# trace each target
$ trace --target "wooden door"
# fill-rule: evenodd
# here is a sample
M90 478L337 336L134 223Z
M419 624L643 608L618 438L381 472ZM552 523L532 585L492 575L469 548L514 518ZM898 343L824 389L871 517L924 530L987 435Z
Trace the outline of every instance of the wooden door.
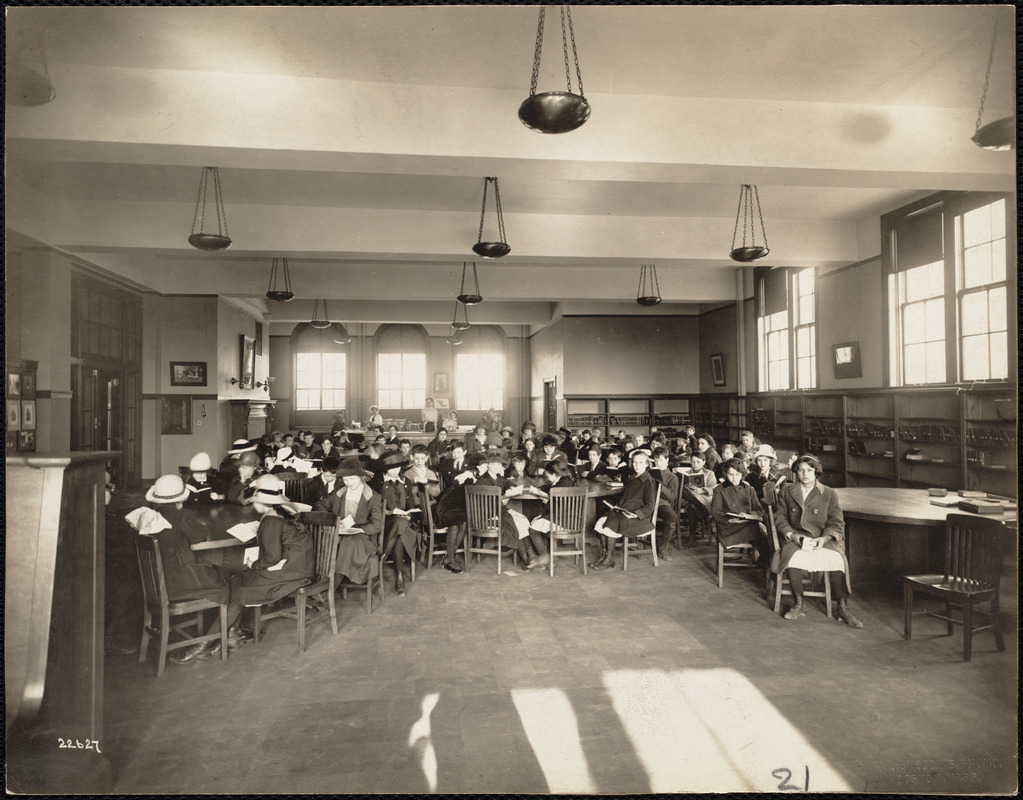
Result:
M548 432L558 429L557 420L556 389L556 379L544 380L544 422L545 426L544 430Z

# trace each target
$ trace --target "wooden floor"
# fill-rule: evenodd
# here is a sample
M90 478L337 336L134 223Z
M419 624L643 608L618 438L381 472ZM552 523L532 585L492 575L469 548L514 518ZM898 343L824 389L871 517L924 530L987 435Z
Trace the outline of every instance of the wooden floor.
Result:
M546 574L496 574L490 561L463 575L424 569L404 599L388 589L384 604L367 616L360 597L341 603L341 632L333 638L326 623L311 626L308 651L300 657L291 620L270 621L262 644L245 646L224 663L214 660L156 675L153 648L145 665L131 655L108 655L105 753L111 762L115 793L645 793L711 791L777 791L782 784L812 791L903 792L1007 792L1015 789L1017 688L1014 575L1007 583L1008 650L997 654L990 634L979 635L972 663L962 664L959 639L948 639L938 621L919 621L912 643L901 639L901 597L894 587L857 591L852 602L863 631L832 622L810 600L806 618L787 622L769 612L756 571L728 571L724 590L715 588L712 546L704 544L654 568L646 557L585 578L565 559L553 579ZM130 541L111 542L109 574L115 581L109 627L111 643L138 644L132 603L133 553Z

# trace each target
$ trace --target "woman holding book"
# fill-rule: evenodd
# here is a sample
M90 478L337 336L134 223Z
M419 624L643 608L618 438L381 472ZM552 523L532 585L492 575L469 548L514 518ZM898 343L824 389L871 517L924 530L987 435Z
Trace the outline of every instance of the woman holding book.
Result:
M766 568L769 563L769 552L765 528L763 524L764 512L755 490L743 480L745 473L743 461L739 458L733 458L722 465L725 481L714 490L711 502L711 515L717 524L717 539L725 548L744 543L752 543L758 554L758 563Z
M825 571L832 588L832 593L837 600L836 616L852 628L862 628L863 624L850 613L847 601L851 593L848 577L848 563L845 556L844 519L835 491L818 481L824 472L821 463L810 454L796 459L792 467L794 482L783 484L778 491L778 503L775 518L778 532L783 538L780 551L773 559L771 568L779 577L783 570L790 583L795 603L784 615L784 619L795 620L805 614L803 599L803 582L807 572Z
M340 488L317 501L313 511L326 511L338 517L340 540L335 569L336 573L348 578L353 583L365 584L378 553L375 541L383 526L383 509L381 496L366 485L366 480L374 474L364 469L361 460L351 457L343 460L335 475L344 482Z
M405 468L405 456L399 451L390 451L379 458L378 465L382 478L380 492L384 506L385 526L383 557L392 556L395 570L395 592L400 598L405 596L405 578L404 573L405 553L414 559L420 536L418 524L412 517L420 511L413 496L412 484L400 474ZM425 447L420 457L425 462Z

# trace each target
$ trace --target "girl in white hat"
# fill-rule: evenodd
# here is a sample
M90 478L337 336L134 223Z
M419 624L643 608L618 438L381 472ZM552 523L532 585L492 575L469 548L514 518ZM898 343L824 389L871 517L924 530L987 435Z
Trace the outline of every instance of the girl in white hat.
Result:
M210 479L210 474L212 467L209 455L201 451L192 458L189 465L190 477L186 483L186 487L189 493L188 502L192 504L211 504L224 500L224 494L218 491Z

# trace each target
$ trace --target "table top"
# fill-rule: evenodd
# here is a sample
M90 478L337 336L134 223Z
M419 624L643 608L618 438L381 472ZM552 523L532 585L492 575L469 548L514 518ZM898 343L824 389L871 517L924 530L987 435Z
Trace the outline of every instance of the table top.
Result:
M927 489L859 487L834 488L845 517L894 524L932 527L944 524L948 513L969 513L955 507L944 507L931 504ZM1003 522L1015 522L1018 516L1015 509L1009 513L975 516L988 516Z
M203 523L209 527L208 541L192 545L192 550L203 550L223 548L242 544L239 540L227 533L228 529L239 523L258 521L261 517L253 505L242 505L238 503L224 503L205 505L194 505L189 507Z

